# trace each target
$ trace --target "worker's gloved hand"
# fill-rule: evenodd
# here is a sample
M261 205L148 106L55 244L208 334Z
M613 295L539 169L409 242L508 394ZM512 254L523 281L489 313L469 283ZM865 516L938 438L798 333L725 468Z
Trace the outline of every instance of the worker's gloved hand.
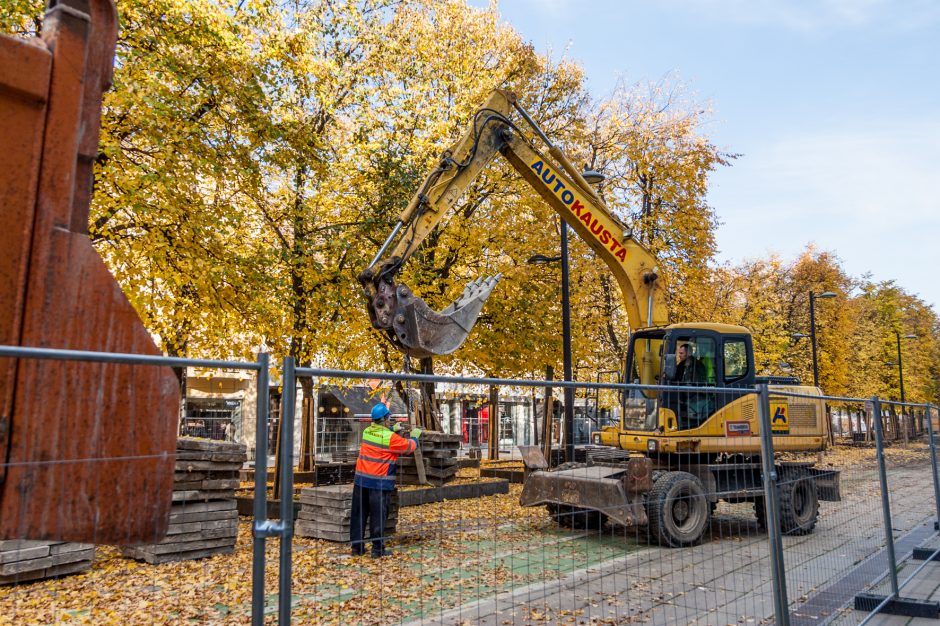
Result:
M413 428L410 432L410 437L414 439L418 439L422 433L422 429L418 428Z
M402 424L401 422L397 422L392 426L392 431L397 433L398 432L402 430Z

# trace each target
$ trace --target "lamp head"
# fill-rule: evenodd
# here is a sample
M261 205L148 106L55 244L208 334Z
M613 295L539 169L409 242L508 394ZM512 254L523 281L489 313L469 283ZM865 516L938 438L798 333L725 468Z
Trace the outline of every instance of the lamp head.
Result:
M561 256L548 257L548 256L541 254L536 254L528 258L526 262L528 264L544 264L556 262L561 260Z
M598 171L592 169L588 169L586 165L581 173L582 178L588 183L592 185L596 185L604 181L606 178L604 174Z

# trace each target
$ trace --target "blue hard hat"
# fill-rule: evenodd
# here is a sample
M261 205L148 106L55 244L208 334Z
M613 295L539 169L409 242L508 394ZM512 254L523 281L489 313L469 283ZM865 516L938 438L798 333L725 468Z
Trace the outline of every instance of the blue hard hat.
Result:
M371 417L373 421L378 421L383 419L389 415L390 411L387 406L383 403L378 403L372 408L371 413Z

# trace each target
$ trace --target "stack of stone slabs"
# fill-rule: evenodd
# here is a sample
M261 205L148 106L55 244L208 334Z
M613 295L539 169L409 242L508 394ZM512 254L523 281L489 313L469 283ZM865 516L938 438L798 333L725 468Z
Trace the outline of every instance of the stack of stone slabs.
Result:
M434 485L441 485L450 481L455 477L459 468L457 458L461 440L461 434L449 434L433 431L423 431L418 440L425 467L425 473L428 483ZM419 484L416 462L413 455L399 457L399 474L401 483L413 485Z
M235 492L239 485L239 472L247 458L247 450L244 444L193 438L180 438L177 443L177 454L174 477L171 513L166 538L157 544L121 548L125 556L146 561L152 564L201 558L219 554L231 553L234 549L237 532L237 514Z
M0 584L15 584L85 571L90 568L95 554L95 548L92 544L23 540L0 541Z
M300 509L295 526L295 532L298 536L340 542L348 542L350 538L350 525L353 485L346 484L303 488L300 497ZM386 528L385 536L389 536L395 533L398 510L398 502L397 493L393 492ZM367 540L369 534L367 526L365 533Z

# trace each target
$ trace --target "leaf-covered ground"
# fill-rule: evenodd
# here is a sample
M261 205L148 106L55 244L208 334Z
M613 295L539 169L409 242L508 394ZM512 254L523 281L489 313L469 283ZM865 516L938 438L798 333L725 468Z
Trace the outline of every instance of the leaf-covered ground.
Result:
M397 536L390 541L394 556L378 560L349 556L347 545L295 537L293 565L294 620L299 624L387 624L420 618L513 588L550 579L644 548L644 542L612 532L591 536L556 528L541 507L526 509L517 505L521 487L513 484L509 494L404 508L400 513ZM236 552L207 559L153 566L123 558L114 547L99 546L93 569L82 574L13 587L0 587L0 625L77 623L92 624L245 624L249 621L252 566L250 520L241 518ZM839 446L825 455L823 463L846 471L847 476L875 467L874 448ZM924 444L887 447L888 468L926 463L930 452ZM267 549L266 597L270 622L275 621L278 543L271 539ZM726 525L736 518L752 520L750 505L722 505L718 512ZM464 481L474 472L462 471Z
M571 540L581 536L555 528L542 508L524 509L518 505L520 486L513 485L509 494L404 508L400 513L397 536L389 542L394 554L389 558L351 557L345 545L297 537L294 542L294 618L298 624L378 624L418 618L517 586L552 578L635 549L617 538L592 537L590 546L572 550ZM99 546L93 569L83 574L0 589L0 625L76 623L99 624L245 624L250 616L251 568L250 520L241 518L236 553L201 560L152 566L122 558L114 547ZM277 541L268 541L266 595L272 622L276 611Z

